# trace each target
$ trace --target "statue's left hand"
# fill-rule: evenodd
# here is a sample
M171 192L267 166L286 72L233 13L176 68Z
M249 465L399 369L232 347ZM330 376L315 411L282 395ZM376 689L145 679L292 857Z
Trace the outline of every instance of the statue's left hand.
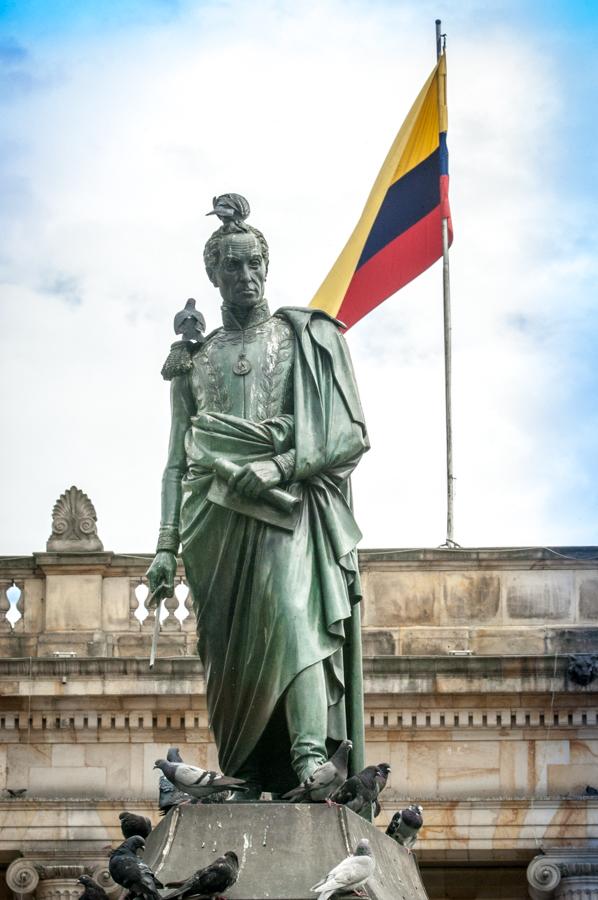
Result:
M283 478L277 464L270 460L265 460L245 464L229 479L229 485L238 493L249 498L256 498L265 490L279 484Z

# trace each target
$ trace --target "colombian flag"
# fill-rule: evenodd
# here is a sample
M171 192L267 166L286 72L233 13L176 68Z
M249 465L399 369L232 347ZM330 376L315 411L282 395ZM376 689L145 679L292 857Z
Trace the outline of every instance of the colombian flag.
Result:
M380 171L359 221L341 254L309 305L321 309L340 320L349 328L387 298L420 274L442 256L442 218L448 218L449 243L453 240L448 199L448 173L446 83L446 59L443 53L412 107L395 140Z

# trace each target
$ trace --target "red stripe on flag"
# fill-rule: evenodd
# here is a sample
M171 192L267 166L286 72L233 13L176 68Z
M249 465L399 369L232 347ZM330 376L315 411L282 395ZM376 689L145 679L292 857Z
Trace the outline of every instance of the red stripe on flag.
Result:
M441 204L388 244L359 268L355 272L336 316L341 321L349 328L391 295L415 278L442 256L441 217Z

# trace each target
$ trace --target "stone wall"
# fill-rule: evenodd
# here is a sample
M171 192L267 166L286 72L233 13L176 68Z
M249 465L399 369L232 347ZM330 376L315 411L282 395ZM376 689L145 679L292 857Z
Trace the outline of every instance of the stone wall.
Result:
M367 762L390 761L392 771L378 824L383 828L394 811L411 799L423 804L425 825L417 846L418 860L428 868L431 896L525 896L525 867L541 847L557 852L598 846L598 799L585 794L586 784L598 785L598 678L580 684L570 663L577 653L592 677L591 652L598 652L598 549L560 548L554 550L365 551L360 554L364 583L363 624ZM146 612L144 575L151 556L96 553L42 553L17 559L0 558L0 789L26 790L19 798L0 793L0 863L61 853L61 861L91 857L100 866L102 846L118 838L118 812L125 806L157 818L155 759L174 743L189 761L212 767L218 764L208 727L202 666L194 655L195 626L181 568L176 598L167 602L158 660L152 673L147 666L154 616ZM504 893L491 894L482 867L502 867ZM450 882L452 867L467 866L468 877Z
M368 656L470 654L479 655L533 655L593 652L598 648L598 553L589 548L386 551L361 551L360 562L364 587L363 618L364 654ZM29 557L0 558L0 656L47 656L57 653L74 653L78 656L127 657L149 654L154 614L147 615L143 598L148 596L145 575L151 555L120 555L106 552L37 553ZM179 569L179 596L167 601L161 643L163 656L183 656L193 653L196 637L182 565ZM22 593L16 608L20 618L13 625L5 618L10 606L5 591L13 584Z

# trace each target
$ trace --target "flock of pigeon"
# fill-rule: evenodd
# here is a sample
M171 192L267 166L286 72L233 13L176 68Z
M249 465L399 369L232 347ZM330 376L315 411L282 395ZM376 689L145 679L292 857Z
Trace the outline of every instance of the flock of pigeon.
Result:
M153 827L148 818L125 811L119 817L124 841L110 854L109 871L113 880L127 891L126 900L174 900L222 897L223 892L235 884L239 874L239 861L235 852L229 851L183 881L162 883L138 855ZM333 756L314 771L312 775L296 788L283 796L291 802L324 802L330 805L343 805L357 813L378 815L380 811L379 795L385 787L391 768L385 763L367 767L356 775L348 777L348 755L352 746L351 741L343 741ZM232 791L244 791L244 781L183 763L177 748L170 748L165 759L158 759L153 767L163 771L159 783L159 808L162 815L180 804L226 802ZM359 891L373 874L375 863L369 841L362 838L354 851L311 888L320 900L326 900L337 892ZM413 805L394 814L385 834L410 851L423 822L421 806ZM85 889L79 900L108 900L106 892L86 874L78 879Z

